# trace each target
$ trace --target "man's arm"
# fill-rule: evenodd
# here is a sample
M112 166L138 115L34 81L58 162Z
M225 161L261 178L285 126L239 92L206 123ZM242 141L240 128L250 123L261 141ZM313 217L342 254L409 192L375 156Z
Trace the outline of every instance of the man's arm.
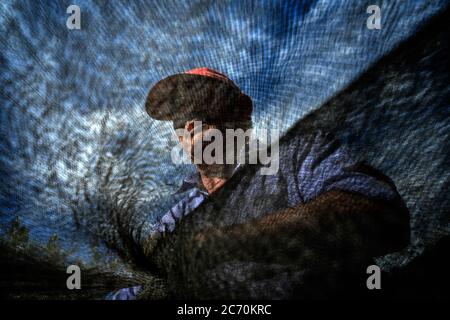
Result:
M373 200L359 194L342 191L329 191L318 196L307 203L290 208L256 219L244 224L207 229L195 234L190 237L191 253L200 252L209 256L203 261L208 261L211 266L223 261L232 260L255 261L270 263L280 263L309 264L314 258L346 261L350 263L385 254L401 249L409 243L409 215L405 206L399 202L390 202L378 200Z

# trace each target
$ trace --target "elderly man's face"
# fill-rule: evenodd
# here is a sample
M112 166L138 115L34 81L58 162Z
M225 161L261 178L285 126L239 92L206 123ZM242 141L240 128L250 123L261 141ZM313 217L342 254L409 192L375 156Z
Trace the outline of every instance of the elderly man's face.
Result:
M184 128L189 134L186 136L179 136L179 141L182 147L186 153L190 155L192 163L194 160L194 147L197 146L201 153L205 150L206 146L214 141L214 137L210 138L214 133L214 131L219 130L222 134L223 137L225 137L225 129L218 125L209 123L203 122L199 120L191 120L186 122Z
M229 121L225 122L217 121L201 121L196 119L192 119L183 123L178 121L173 124L180 143L186 154L190 156L191 161L204 176L217 177L227 177L231 176L239 162L244 164L247 150L246 144L251 141L252 129L252 125L251 121Z

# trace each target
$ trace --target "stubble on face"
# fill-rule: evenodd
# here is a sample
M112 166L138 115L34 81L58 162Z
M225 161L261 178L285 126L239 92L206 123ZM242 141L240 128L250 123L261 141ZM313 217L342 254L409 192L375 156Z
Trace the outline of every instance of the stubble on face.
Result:
M225 164L225 142L223 146L223 156L222 163L205 164L202 159L196 159L196 156L203 157L203 153L206 147L212 142L205 138L214 130L219 130L225 138L225 130L217 125L205 123L198 120L192 120L187 122L186 123L184 129L189 133L186 138L181 138L180 141L182 147L186 153L190 155L191 162L195 164L198 170L202 176L213 178L228 179L232 175L237 163L229 164ZM201 151L199 156L195 152L195 145ZM195 127L195 125L199 125L201 122L201 127ZM199 162L201 163L194 163Z

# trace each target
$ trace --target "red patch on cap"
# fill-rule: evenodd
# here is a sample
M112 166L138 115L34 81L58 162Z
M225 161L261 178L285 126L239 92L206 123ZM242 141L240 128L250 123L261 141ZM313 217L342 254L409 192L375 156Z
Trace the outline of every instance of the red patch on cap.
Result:
M219 72L205 67L200 67L202 68L195 68L184 72L184 73L189 74L193 74L210 77L229 82L233 82L230 79L223 74Z

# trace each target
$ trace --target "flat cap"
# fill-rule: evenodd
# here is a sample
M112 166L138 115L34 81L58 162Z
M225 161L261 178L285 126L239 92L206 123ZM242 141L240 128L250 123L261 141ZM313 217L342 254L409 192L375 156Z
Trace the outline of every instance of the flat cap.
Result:
M170 120L174 121L195 119L204 120L229 121L246 121L251 120L252 106L252 102L250 98L242 92L234 82L224 75L214 70L206 68L197 68L178 74L172 75L161 80L154 85L149 92L145 104L146 110L150 117L157 120Z

